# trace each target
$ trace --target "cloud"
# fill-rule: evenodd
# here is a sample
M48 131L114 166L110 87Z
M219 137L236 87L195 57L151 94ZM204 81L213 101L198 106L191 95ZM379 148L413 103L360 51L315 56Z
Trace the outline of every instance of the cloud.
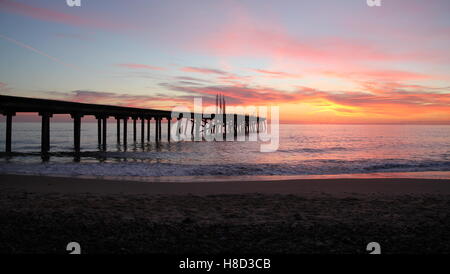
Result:
M220 85L200 86L202 87L171 84L162 84L166 88L175 91L185 93L186 97L193 96L200 96L210 98L214 98L215 94L220 93L226 95L228 105L267 105L267 103L278 105L288 104L309 105L319 111L333 112L328 117L337 117L341 116L350 117L355 114L355 119L362 115L368 119L379 117L389 117L394 120L404 118L406 122L410 117L417 117L422 118L426 116L433 116L437 120L441 120L450 121L450 96L440 90L431 91L414 86L415 90L410 90L408 86L398 86L379 94L355 91L343 91L329 92L307 87L298 87L294 92L288 92L270 87L241 85L241 86ZM309 119L314 120L313 115Z
M142 64L128 63L124 63L126 64L115 64L115 66L127 68L132 69L141 69L158 70L165 70L165 68L161 67L148 65Z
M210 81L199 78L183 76L177 76L179 77L175 77L175 79L186 81L191 81L198 82L209 83Z
M72 64L64 62L58 58L55 57L50 55L31 46L6 36L0 34L0 38L2 38L5 40L15 44L21 47L29 50L47 58L55 62L70 68L80 70L80 68Z
M36 7L28 4L20 3L8 0L0 0L0 11L12 13L21 15L44 21L53 22L82 27L92 27L104 29L115 30L119 29L130 28L128 25L121 22L120 24L109 20L100 19L98 15L94 17L82 17L73 15L66 13L61 12L50 9L40 7Z
M5 94L12 90L6 83L2 82L0 82L0 92L4 94Z
M421 80L429 79L433 78L433 76L425 74L413 72L397 70L372 70L362 69L358 71L347 71L343 70L337 71L323 71L320 73L329 76L342 78L347 79L359 80L363 79L367 80L390 81L398 81Z
M305 31L292 32L282 23L271 20L270 22L254 18L247 14L239 14L231 21L223 24L214 31L200 37L194 37L187 45L190 50L204 54L209 54L221 58L260 58L283 62L283 61L309 63L316 66L339 67L350 64L375 64L372 62L389 62L404 61L413 62L444 63L449 60L449 55L441 49L422 47L405 46L400 40L398 44L389 44L390 40L375 39L366 28L365 34L355 35L341 35L332 33L324 35L317 34L312 35ZM346 28L346 34L353 34L352 29ZM337 25L335 30L342 31ZM354 20L349 19L354 26Z
M93 41L94 39L89 36L80 34L76 34L62 33L56 33L55 36L59 38L64 38L73 40L77 40L85 42L88 41Z
M273 71L258 69L256 69L252 70L263 75L266 77L277 78L300 78L301 76L297 74L290 73L279 71Z
M189 67L184 67L180 69L185 72L190 72L206 74L212 74L225 75L229 74L226 72L221 70L209 68Z
M109 105L113 105L142 108L160 108L162 104L172 106L178 103L186 103L186 98L179 98L160 93L149 95L143 95L123 94L111 92L84 90L73 90L75 91L65 92L48 91L47 94L54 99L56 97L63 100L85 103Z

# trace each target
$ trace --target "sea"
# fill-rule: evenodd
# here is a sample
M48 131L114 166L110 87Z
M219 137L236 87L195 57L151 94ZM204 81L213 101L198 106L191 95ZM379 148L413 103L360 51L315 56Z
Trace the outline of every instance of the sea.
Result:
M166 124L162 125L162 142L155 143L154 128L151 128L151 140L141 143L140 126L137 127L137 142L133 142L132 125L128 126L128 141L127 148L117 142L115 122L109 121L108 126L107 150L102 152L98 145L97 123L83 123L81 135L81 154L77 158L73 152L73 123L57 122L51 124L51 148L48 159L44 161L40 154L40 123L13 122L12 155L4 154L5 140L5 122L0 123L0 174L18 174L106 178L118 178L148 180L159 178L237 178L269 178L374 177L411 177L450 178L450 125L352 125L312 124L304 125L280 124L278 149L272 152L261 152L262 141L174 141L168 142Z

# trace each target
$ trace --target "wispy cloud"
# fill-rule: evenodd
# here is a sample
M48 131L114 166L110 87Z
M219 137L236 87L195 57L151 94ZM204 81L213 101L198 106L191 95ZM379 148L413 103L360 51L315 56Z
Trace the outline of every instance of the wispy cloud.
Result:
M86 103L113 105L143 108L158 108L162 105L166 105L173 106L178 103L186 103L186 99L168 95L163 93L159 93L148 95L139 95L119 93L104 91L80 90L73 90L75 91L65 92L52 91L44 92L53 98L57 97L58 99L63 100Z
M122 67L130 69L141 69L158 70L165 70L165 68L157 66L153 66L144 64L128 63L123 63L125 64L115 64L115 66Z
M80 68L72 64L64 62L58 58L57 58L46 53L31 46L6 36L0 34L0 38L17 45L21 47L29 50L47 58L55 62L70 68L80 70Z
M83 17L70 14L50 9L35 6L28 4L16 2L8 0L0 0L0 12L5 12L17 14L33 18L39 20L66 24L75 26L88 27L92 27L112 30L123 29L131 28L127 25L122 23L119 24L113 21L108 20L104 19L100 19L99 16L91 17Z
M255 69L252 71L254 71L265 76L265 77L276 78L300 78L301 76L302 75L296 74L280 71L275 71L259 69Z
M212 74L225 75L228 73L226 72L221 70L209 68L191 67L184 67L180 69L185 72L190 72L206 74Z

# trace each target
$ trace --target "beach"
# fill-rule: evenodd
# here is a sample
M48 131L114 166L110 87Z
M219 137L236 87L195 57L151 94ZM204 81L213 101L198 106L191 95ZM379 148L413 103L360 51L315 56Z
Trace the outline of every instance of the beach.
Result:
M398 178L345 179L301 179L269 181L153 182L37 176L0 175L0 240L2 253L67 253L66 244L73 241L80 243L83 254L134 254L138 253L167 254L367 254L366 247L369 242L378 242L384 254L411 253L415 254L440 253L450 253L450 180Z

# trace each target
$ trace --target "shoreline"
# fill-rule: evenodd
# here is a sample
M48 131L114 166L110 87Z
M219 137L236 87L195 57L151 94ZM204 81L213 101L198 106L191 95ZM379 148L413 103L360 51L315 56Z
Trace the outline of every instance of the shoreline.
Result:
M55 192L68 194L73 193L116 194L174 195L206 195L255 193L264 194L281 194L304 195L318 194L339 195L348 195L361 194L366 195L375 194L388 195L439 194L450 195L450 179L395 178L348 178L306 179L262 180L222 180L218 179L207 183L204 181L172 181L153 181L119 180L100 178L86 178L55 176L27 175L0 175L0 191L12 190L42 193Z
M425 179L450 180L450 171L411 171L409 172L384 172L362 173L325 174L293 175L207 175L191 176L193 175L174 176L102 176L59 174L38 174L0 173L0 176L31 176L57 178L65 178L86 179L108 181L120 181L147 182L151 183L156 182L176 183L224 182L247 181L245 182L269 181L317 180L336 179L395 179Z
M235 255L260 254L367 254L366 245L374 241L380 243L383 254L450 254L450 180L398 178L356 179L319 179L272 181L197 182L183 183L120 181L36 176L0 175L0 241L2 245L1 253L13 254L34 253L54 253L67 254L66 245L73 241L80 243L84 254L231 254Z

